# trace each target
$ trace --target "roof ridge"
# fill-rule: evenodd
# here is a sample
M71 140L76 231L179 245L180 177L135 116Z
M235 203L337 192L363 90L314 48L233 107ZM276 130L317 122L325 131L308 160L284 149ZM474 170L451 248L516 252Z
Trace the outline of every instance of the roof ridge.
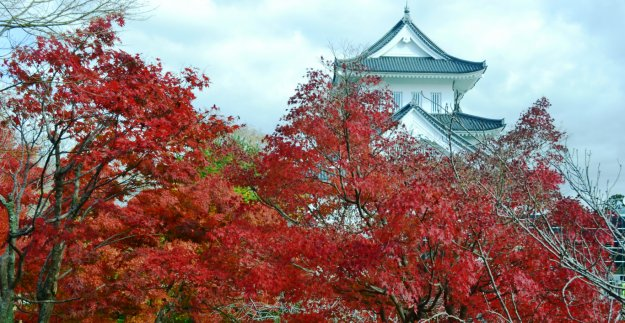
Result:
M452 56L448 54L438 46L428 37L411 21L413 20L409 20L408 19L407 24L423 42L440 55L447 59L449 59L453 58Z
M415 33L428 45L434 50L438 52L442 56L449 60L455 60L464 62L469 63L477 64L481 63L485 65L485 60L479 62L462 59L449 54L442 49L428 37L410 20L408 22L408 26L412 28Z
M402 108L393 113L392 117L391 117L393 121L398 121L409 112L412 108L411 103L408 103Z
M391 41L399 32L405 23L403 18L395 24L392 28L379 39L365 50L360 56L368 56L373 53L379 50Z

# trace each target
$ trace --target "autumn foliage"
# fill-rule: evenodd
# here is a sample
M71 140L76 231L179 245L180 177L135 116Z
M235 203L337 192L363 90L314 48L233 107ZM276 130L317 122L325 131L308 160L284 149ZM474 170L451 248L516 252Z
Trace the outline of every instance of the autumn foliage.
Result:
M193 108L194 93L208 86L208 78L189 68L176 75L117 48L113 24L124 24L120 18L97 19L83 29L58 37L42 38L32 47L18 49L5 63L8 79L15 85L2 101L0 197L2 238L0 311L4 320L161 322L176 321L242 321L283 319L289 321L547 321L612 321L620 308L561 263L530 234L514 225L508 211L521 212L530 220L548 216L567 239L590 234L597 243L585 249L590 262L610 238L603 232L577 229L593 217L578 201L560 195L561 176L552 168L562 150L562 134L553 127L546 100L538 101L509 133L484 145L473 154L450 155L412 137L393 119L392 98L375 77L359 75L337 65L333 75L312 69L289 102L291 109L258 152L249 150L231 135L237 126L212 110L202 113Z
M3 144L2 201L10 227L8 237L2 247L5 253L3 260L9 268L3 274L3 304L18 304L18 318L36 311L41 321L51 318L54 305L71 305L108 286L116 274L110 268L116 266L113 260L126 257L123 253L114 256L104 246L138 235L131 230L140 223L115 223L115 217L109 215L139 192L157 188L173 188L184 183L193 183L200 178L198 168L207 163L206 151L214 149L215 140L235 129L228 121L213 114L197 112L192 105L194 92L208 86L208 79L188 68L179 74L164 71L159 64L146 64L139 57L114 48L117 38L111 28L114 21L122 25L121 17L94 20L85 28L61 37L41 38L33 46L17 49L5 63L7 74L5 78L16 85L2 103L3 128L14 135ZM97 302L104 305L118 304L110 308L123 314L123 302L106 302L100 297ZM4 320L11 320L11 306L4 306ZM87 264L97 264L96 274L87 271ZM61 311L74 316L82 311Z
M547 101L541 101L524 116L516 128L496 142L486 143L484 149L498 147L496 154L481 152L466 156L451 156L429 148L411 138L392 122L388 93L375 89L377 80L363 76L355 82L332 82L329 75L314 71L309 74L309 83L301 86L290 102L295 106L285 118L286 123L267 139L268 146L259 164L260 177L254 185L263 201L296 226L308 228L300 238L306 241L292 261L294 266L305 268L324 292L314 296L327 312L324 317L351 314L366 320L397 320L407 322L436 318L447 320L465 320L480 318L490 321L510 321L521 320L554 321L605 318L610 304L593 288L575 279L573 273L558 265L557 259L544 251L536 241L516 227L500 211L500 207L520 208L532 205L521 193L528 188L537 191L557 209L563 205L557 189L562 180L548 163L557 161L557 151L561 148L561 134L554 129L546 111ZM484 188L493 185L511 192L493 197ZM518 173L507 176L502 184L501 163ZM587 216L581 207L568 206L581 212L578 219ZM601 244L597 245L587 253L600 252Z

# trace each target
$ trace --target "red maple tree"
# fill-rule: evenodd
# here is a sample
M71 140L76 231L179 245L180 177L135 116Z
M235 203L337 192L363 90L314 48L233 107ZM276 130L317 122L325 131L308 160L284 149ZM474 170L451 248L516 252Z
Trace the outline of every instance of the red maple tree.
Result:
M103 237L96 227L113 225L107 212L126 202L129 197L146 188L170 187L199 179L198 166L206 162L205 151L215 144L214 140L233 129L229 122L211 112L199 113L193 108L194 92L208 86L208 78L188 68L178 74L163 71L160 63L150 64L143 62L140 57L115 48L117 40L112 23L124 24L120 16L95 20L85 28L57 37L39 38L34 46L16 49L4 63L7 73L4 77L14 85L2 101L2 128L11 140L3 142L3 150L0 198L4 228L7 232L2 247L1 265L0 321L13 321L13 307L29 312L36 311L40 321L49 321L55 304L70 302L85 297L64 292L80 287L67 285L72 276L88 275L75 265L89 259L100 244L123 238L124 232L105 232L113 235ZM91 285L93 292L101 288L97 281L84 280L80 283ZM113 264L112 254L101 270ZM100 279L112 273L103 271Z

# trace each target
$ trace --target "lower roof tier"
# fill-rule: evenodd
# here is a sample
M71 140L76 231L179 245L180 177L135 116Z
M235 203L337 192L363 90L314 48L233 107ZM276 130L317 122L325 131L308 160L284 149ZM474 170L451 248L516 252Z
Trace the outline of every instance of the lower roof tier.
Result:
M459 112L448 114L432 114L430 115L447 127L454 131L488 131L498 129L505 127L504 119L491 119L467 114Z

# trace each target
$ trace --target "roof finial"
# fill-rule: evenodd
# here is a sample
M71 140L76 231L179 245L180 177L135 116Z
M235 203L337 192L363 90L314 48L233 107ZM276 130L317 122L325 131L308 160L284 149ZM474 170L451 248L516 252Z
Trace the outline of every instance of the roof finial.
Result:
M409 20L410 18L410 10L408 6L408 0L406 0L405 4L404 13L404 20Z

